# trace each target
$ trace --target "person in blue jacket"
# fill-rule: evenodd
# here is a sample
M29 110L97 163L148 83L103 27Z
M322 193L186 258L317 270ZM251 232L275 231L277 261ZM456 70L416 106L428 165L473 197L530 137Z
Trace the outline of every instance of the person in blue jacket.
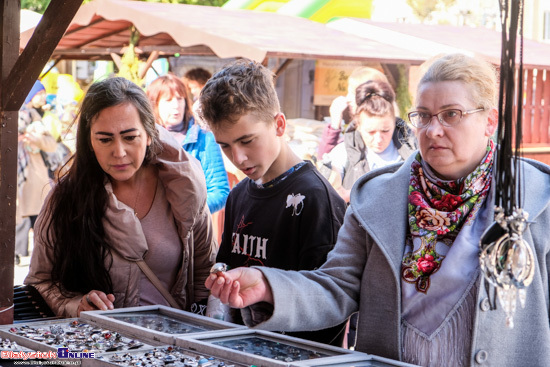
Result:
M174 75L169 74L160 77L153 81L147 88L147 94L151 102L158 123L169 130L184 149L200 161L205 176L207 189L207 203L211 214L224 208L230 190L228 178L220 148L216 142L213 133L204 129L195 122L192 111L192 101L184 83Z

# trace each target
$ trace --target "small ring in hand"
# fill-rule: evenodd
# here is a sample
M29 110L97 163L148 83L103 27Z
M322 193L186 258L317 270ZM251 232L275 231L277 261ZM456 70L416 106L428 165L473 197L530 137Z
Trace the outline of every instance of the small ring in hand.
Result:
M87 302L90 306L96 306L90 301L89 297L89 293L88 295L87 293L85 298Z

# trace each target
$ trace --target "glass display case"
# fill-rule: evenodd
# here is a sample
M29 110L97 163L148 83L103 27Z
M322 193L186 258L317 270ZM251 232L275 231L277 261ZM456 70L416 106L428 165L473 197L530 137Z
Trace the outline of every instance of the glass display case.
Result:
M244 329L246 326L234 324L219 320L198 315L193 313L159 305L157 306L147 306L135 307L103 311L90 311L81 313L81 318L92 321L102 326L116 328L136 337L145 337L150 340L154 340L164 344L170 345L175 344L175 338L184 335L193 335L212 331L239 328Z
M46 352L51 351L57 352L59 348L66 348L73 352L91 352L96 353L118 351L128 351L143 348L151 348L159 343L150 344L138 339L130 337L123 333L86 322L80 319L73 318L71 319L62 319L47 321L39 321L20 324L5 325L0 328L0 337L9 339L18 344L36 351L42 351Z
M143 366L198 367L245 367L249 365L236 363L226 358L220 357L216 357L186 350L182 348L171 346L162 346L150 350L121 353L106 353L93 360L82 360L82 367L98 367L121 366L125 367L136 366L144 367Z
M268 331L261 331L163 306L145 306L102 311L81 312L81 318L30 321L25 323L0 326L0 351L18 351L55 352L59 360L65 358L83 366L144 366L193 367L306 367L310 366L329 367L412 366L404 363Z
M202 351L214 355L220 355L220 353L243 363L266 366L287 366L295 361L314 360L354 353L350 350L331 346L271 332L246 329L248 330L227 330L219 332L215 335L211 333L184 338L176 338L176 345L192 350Z

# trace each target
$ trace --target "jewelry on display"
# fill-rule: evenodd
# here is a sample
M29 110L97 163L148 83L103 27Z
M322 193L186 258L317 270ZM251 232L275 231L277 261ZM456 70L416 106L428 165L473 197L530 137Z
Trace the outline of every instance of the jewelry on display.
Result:
M496 223L499 227L493 225L483 235L481 241L480 266L485 277L496 289L499 302L506 314L506 325L510 328L514 327L513 318L516 308L516 301L519 297L521 307L525 308L526 296L526 289L531 283L534 276L535 266L533 253L529 245L523 238L522 234L526 227L528 213L520 209L514 211L513 215L506 217L502 209L498 207L494 210L496 214Z
M136 197L134 203L133 208L134 214L137 218L138 214L138 213L136 209L139 199L142 186L142 181L139 176L138 178L136 173L136 180L138 180L138 189Z
M276 360L280 360L286 362L291 362L305 360L309 360L324 357L328 357L329 355L315 350L302 348L294 345L288 344L278 340L272 340L262 337L240 337L237 339L231 339L220 341L212 342L212 344L221 346L235 350Z
M112 355L107 355L101 356L98 358L122 366L162 366L166 365L191 367L198 366L213 366L234 367L243 365L236 365L229 361L216 357L210 357L202 355L193 355L189 352L177 347L160 347L150 350L142 352L134 352L122 354L116 353Z
M513 317L516 311L516 302L519 297L521 308L525 307L527 288L532 282L535 270L535 264L533 252L528 242L523 239L523 234L527 227L528 213L522 209L522 170L520 164L521 152L519 148L521 144L523 93L523 0L500 0L503 39L500 69L500 86L498 126L496 137L498 149L493 170L495 205L495 222L483 234L480 240L480 266L487 283L496 288L497 298L506 315L505 321L507 328L514 328ZM516 46L518 33L520 38L519 47L519 67L516 67ZM496 300L492 301L492 309L496 309ZM489 285L485 288L490 299ZM515 74L518 75L516 84Z
M84 323L78 320L68 321L70 322L48 323L36 323L9 328L9 332L15 335L48 345L55 348L68 348L72 351L79 352L79 351L102 352L127 351L144 347L153 347L137 340L123 336L117 332Z
M211 267L210 272L211 273L226 272L227 270L227 265L224 263L216 263Z
M209 330L202 326L184 322L164 315L145 313L124 313L120 314L109 315L111 318L148 329L170 334L183 334L206 331Z

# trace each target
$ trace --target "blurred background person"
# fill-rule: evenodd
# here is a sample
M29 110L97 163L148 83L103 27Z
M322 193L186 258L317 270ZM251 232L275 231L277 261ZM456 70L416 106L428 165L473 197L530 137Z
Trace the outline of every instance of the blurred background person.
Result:
M147 87L147 94L152 104L157 123L169 130L185 150L198 159L201 164L206 179L207 193L207 203L211 213L215 213L224 207L229 191L229 183L220 148L211 132L203 129L195 121L191 107L191 99L183 82L173 75L166 75L158 78Z
M356 115L356 90L359 85L370 80L381 81L389 84L387 77L379 70L369 67L361 67L354 70L348 78L348 92L346 96L340 96L334 99L330 107L330 121L327 125L324 130L319 144L317 157L321 161L325 154L331 151L337 144L341 142L343 132L354 129L354 119Z
M195 120L195 122L201 126L205 130L210 131L210 127L200 118L200 114L198 112L200 107L199 98L200 93L207 81L211 78L212 74L204 68L199 67L191 69L185 73L182 80L187 87L191 94L191 97L193 101L191 110L192 109ZM229 161L225 160L225 164L227 165Z
M382 81L371 80L356 87L354 110L354 129L348 129L344 134L344 141L324 155L323 164L339 173L341 180L341 187L338 191L343 198L348 202L351 188L358 178L373 169L380 168L390 164L402 161L409 157L416 148L416 142L413 133L402 119L396 116L395 109L395 94L389 83Z
M201 91L207 81L211 78L212 74L204 68L197 67L189 70L184 75L184 80L187 84L192 95L193 101L199 100L198 99Z
M15 263L19 264L22 257L29 256L29 231L33 227L46 196L50 190L50 178L48 168L42 154L55 152L57 144L54 138L43 123L42 118L45 112L42 108L46 102L46 90L40 81L36 81L26 98L25 102L19 112L18 131L18 179L16 221Z

